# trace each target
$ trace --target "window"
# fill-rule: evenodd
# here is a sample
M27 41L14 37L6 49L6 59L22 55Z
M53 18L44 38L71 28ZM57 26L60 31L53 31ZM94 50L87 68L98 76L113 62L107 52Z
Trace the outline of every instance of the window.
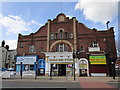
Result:
M80 51L84 51L84 49L82 45L80 48Z
M31 53L35 53L36 52L36 48L35 45L30 45L29 48L29 52Z
M96 41L92 43L91 43L90 47L98 47L98 43Z
M63 52L63 43L59 44L59 51L62 52Z
M53 68L52 66L53 69L57 69L58 64L53 64Z
M40 51L41 53L44 52L44 48L41 48Z
M40 68L44 68L45 66L45 61L42 61L41 59L40 64Z
M63 39L63 30L60 30L60 39Z
M19 45L20 48L23 48L22 42L20 42Z
M51 33L50 38L51 40L54 39L54 35L55 34Z
M68 49L67 45L66 45L62 43L61 43L57 45L56 50L58 52L64 52L68 51Z
M68 39L68 32L65 32L65 38Z
M58 33L55 33L55 39L58 39Z
M29 65L25 65L24 70L27 71L29 70Z
M30 70L34 70L34 65L30 65Z
M73 33L70 33L70 38L73 38Z

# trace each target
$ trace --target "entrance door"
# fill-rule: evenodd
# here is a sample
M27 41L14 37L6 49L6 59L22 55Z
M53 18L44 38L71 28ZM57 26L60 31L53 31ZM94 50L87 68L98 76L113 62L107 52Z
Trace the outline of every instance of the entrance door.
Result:
M88 76L88 72L87 74L88 70L88 64L87 60L82 59L84 60L81 59L79 63L79 76Z
M58 76L66 76L66 64L58 64Z

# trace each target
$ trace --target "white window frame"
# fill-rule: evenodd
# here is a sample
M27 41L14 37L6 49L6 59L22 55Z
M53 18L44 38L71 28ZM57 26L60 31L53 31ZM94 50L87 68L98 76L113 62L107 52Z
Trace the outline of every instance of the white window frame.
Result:
M34 45L30 45L29 48L29 53L36 53L36 46Z
M89 47L99 47L98 42L92 42L92 45Z
M63 44L65 43L62 43L58 44L57 48L55 49L59 49L55 51L59 52L67 52L68 50L68 49L67 45ZM66 46L66 50L65 49Z

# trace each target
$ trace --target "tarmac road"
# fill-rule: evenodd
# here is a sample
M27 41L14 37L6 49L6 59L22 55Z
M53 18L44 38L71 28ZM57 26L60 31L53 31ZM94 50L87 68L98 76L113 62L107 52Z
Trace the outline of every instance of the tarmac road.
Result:
M79 82L44 82L30 81L11 81L5 80L3 81L2 82L2 88L80 88L80 86Z

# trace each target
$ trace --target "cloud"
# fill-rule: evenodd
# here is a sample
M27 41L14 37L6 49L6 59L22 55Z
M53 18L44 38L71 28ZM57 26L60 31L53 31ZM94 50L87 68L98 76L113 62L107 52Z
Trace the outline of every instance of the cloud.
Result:
M68 19L72 19L72 16L68 15L65 16L70 18Z
M9 45L9 50L14 49L18 48L17 47L17 40L5 40L5 44L8 45Z
M4 16L0 13L0 25L1 25L7 29L6 35L7 34L14 33L14 34L23 32L24 31L31 31L32 30L31 25L41 25L39 26L43 25L37 22L38 21L33 20L29 22L24 21L20 16L16 16L12 15Z
M75 6L75 10L78 9L82 10L83 14L85 15L85 19L90 20L96 23L96 22L100 22L104 24L107 22L105 21L109 21L107 20L112 21L113 19L117 15L118 7L118 1L120 0L103 0L105 1L101 0L80 0Z
M29 25L37 25L42 26L44 24L41 24L34 20L31 20L33 21L26 23Z

